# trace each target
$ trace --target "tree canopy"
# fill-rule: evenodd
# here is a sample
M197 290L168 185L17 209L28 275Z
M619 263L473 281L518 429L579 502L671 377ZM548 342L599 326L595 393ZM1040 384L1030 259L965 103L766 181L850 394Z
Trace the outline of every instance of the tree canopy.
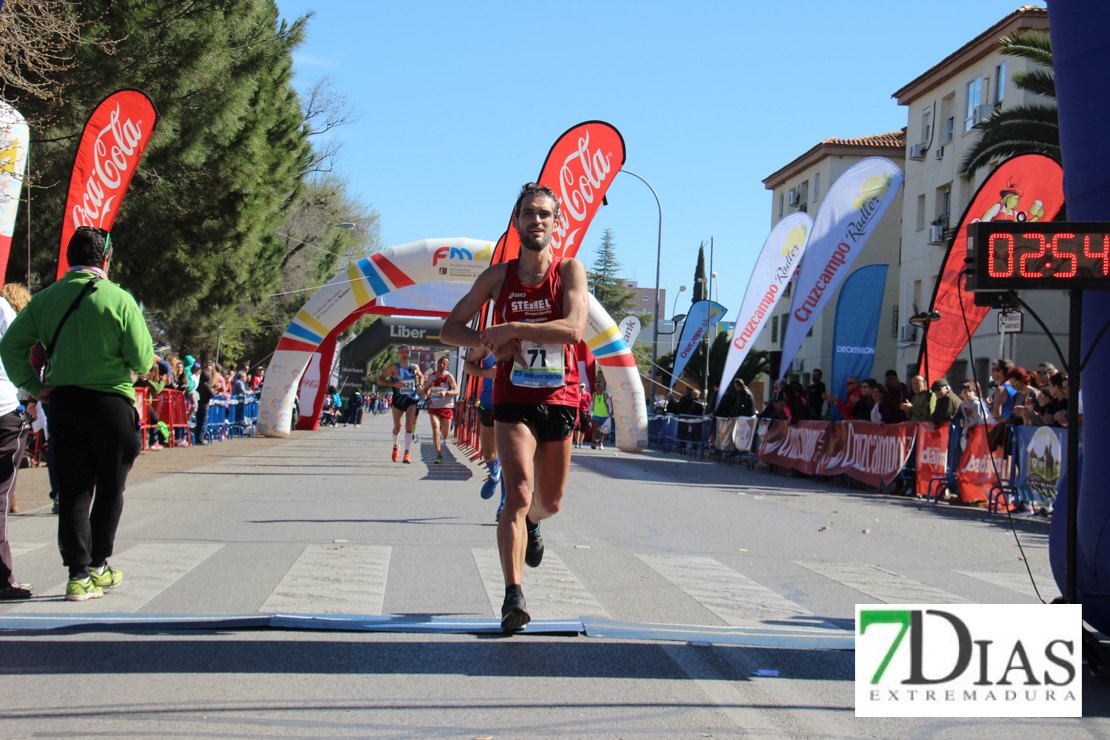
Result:
M613 319L619 322L622 318L632 313L634 301L632 292L623 286L623 281L618 274L621 266L616 257L615 243L611 229L605 229L591 270L588 271L588 277L594 297Z
M136 296L150 317L155 334L190 349L214 348L219 331L227 348L253 353L272 345L297 308L341 267L379 248L378 213L349 191L345 180L331 173L339 149L327 133L353 117L343 98L325 80L309 86L301 96L292 85L292 53L304 40L310 15L283 21L274 0L216 0L182 3L171 0L86 0L62 20L80 32L50 36L46 60L29 67L30 54L6 56L13 72L0 75L3 97L26 116L32 127L26 194L31 206L20 208L7 276L40 289L54 281L61 219L76 147L87 117L103 98L124 87L142 89L159 109L160 120L112 228L115 251L111 277ZM11 26L8 2L0 13L0 36ZM61 3L46 2L43 7L62 12ZM342 222L357 224L351 231L334 228ZM17 84L21 75L33 84Z

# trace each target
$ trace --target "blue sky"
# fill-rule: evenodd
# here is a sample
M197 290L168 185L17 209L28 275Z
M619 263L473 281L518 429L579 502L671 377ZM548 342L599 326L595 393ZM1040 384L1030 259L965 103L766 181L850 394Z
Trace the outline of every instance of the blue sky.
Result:
M906 112L890 95L1020 5L1016 0L932 0L928 3L815 0L784 2L575 2L523 4L504 2L370 2L351 0L277 0L283 16L290 19L313 11L308 40L295 57L296 84L300 89L326 74L362 117L337 133L345 146L338 166L357 192L380 212L384 243L391 246L425 238L462 236L495 241L504 229L519 185L535 178L552 143L567 128L586 119L604 119L621 130L627 146L626 168L646 178L658 192L663 208L662 282L672 303L679 284L691 286L699 242L714 238L720 298L732 315L738 307L757 253L771 227L771 197L760 181L826 137L848 138L896 130L906 125ZM612 228L625 277L652 288L655 280L658 212L650 190L629 175L618 175L577 256L590 266L603 229Z

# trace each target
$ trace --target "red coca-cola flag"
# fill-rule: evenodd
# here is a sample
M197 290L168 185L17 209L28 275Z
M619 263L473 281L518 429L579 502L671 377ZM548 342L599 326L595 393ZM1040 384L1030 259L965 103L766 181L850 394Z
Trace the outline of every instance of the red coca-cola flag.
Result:
M1064 203L1063 172L1060 164L1050 157L1038 154L1027 154L1014 157L1002 163L978 189L957 225L954 238L943 263L943 272L935 287L930 309L939 312L940 320L927 325L919 361L921 373L926 376L928 383L945 376L953 362L968 343L969 333L973 334L991 309L974 305L974 295L963 290L963 272L967 253L966 226L979 221L1052 221Z
M965 447L957 475L960 499L965 502L986 501L990 491L999 481L999 475L1005 472L1003 456L1004 449L1001 445L993 454L990 450L988 440L988 432L996 426L978 424L968 429Z
M933 478L945 476L947 469L951 424L943 424L938 428L929 423L921 423L918 429L916 494L923 497L927 495L929 483Z
M77 226L92 226L111 231L123 199L157 123L158 113L154 104L146 94L138 90L124 89L112 94L99 104L86 123L75 158L62 225L57 278L61 277L69 267L65 251Z
M563 257L575 257L588 228L614 178L624 164L626 155L623 137L615 127L602 121L587 121L571 128L558 139L549 152L537 182L551 188L559 200L561 215L551 242L555 255ZM520 240L514 221L515 213L511 216L506 238L496 246L491 264L497 264L514 258L519 254Z

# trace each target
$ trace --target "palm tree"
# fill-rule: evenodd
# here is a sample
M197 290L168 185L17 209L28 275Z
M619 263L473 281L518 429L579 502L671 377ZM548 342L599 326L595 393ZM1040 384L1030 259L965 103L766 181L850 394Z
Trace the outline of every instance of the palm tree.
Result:
M982 127L979 139L965 156L959 169L959 175L966 177L993 161L1005 159L1019 154L1038 153L1060 159L1060 145L1057 109L1055 105L1033 104L1000 109L994 112ZM1004 55L1022 58L1035 63L1043 68L1017 71L1013 74L1012 81L1018 89L1056 100L1051 40L1048 34L1034 31L1026 31L1003 37L996 43Z

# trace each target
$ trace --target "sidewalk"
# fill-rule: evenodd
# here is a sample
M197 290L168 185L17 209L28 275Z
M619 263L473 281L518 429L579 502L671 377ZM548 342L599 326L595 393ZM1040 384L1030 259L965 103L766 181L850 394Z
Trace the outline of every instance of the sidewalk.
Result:
M280 445L293 440L306 438L317 432L295 431L287 438L272 438L259 436L230 440L205 446L166 448L159 450L144 450L137 459L128 477L129 486L168 474L175 473ZM45 464L40 467L25 468L19 471L14 496L20 513L11 516L34 514L50 507L48 471Z

